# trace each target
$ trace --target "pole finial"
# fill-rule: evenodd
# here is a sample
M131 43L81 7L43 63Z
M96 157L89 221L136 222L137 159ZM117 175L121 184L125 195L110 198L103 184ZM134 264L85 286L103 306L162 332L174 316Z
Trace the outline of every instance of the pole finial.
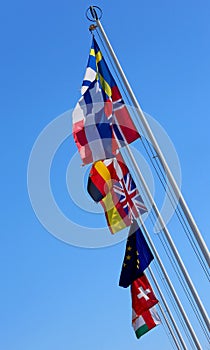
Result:
M86 16L89 21L94 22L101 19L103 13L102 12L101 8L97 6L90 6L86 11Z

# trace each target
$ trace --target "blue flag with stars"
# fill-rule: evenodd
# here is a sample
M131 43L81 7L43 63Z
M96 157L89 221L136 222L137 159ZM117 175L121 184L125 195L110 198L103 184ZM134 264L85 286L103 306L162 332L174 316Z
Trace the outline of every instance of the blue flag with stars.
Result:
M141 276L144 270L148 267L150 263L154 258L154 257L149 247L137 222L134 220L130 228L129 235L127 241L124 259L123 263L119 282L119 286L126 288L134 281Z

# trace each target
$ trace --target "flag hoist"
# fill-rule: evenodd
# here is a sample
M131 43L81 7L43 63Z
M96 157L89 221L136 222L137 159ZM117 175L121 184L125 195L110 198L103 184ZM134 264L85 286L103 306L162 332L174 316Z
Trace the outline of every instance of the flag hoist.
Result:
M147 210L130 172L120 152L123 147L131 162L133 169L143 185L144 190L159 220L160 226L166 237L193 297L207 327L209 326L208 317L204 308L169 233L132 153L129 148L129 144L141 137L127 109L117 85L107 65L96 40L93 35L93 39L86 71L81 90L82 95L75 108L72 115L73 125L73 136L84 165L92 163L92 167L89 176L87 190L94 201L101 204L104 210L108 226L112 235L126 227L130 227L120 279L119 285L126 288L130 286L132 303L132 323L137 339L161 322L155 307L158 301L145 274L146 268L150 271L152 279L158 290L173 325L175 334L171 334L177 349L187 349L185 342L161 293L160 289L149 265L155 257L166 280L191 337L197 349L202 348L171 282L147 231L141 217ZM165 170L167 176L175 194L178 199L207 262L209 257L207 253L207 249L190 212L165 160L155 138L135 97L106 35L96 12L97 7L91 6L89 10L95 25L90 26L91 31L99 28L101 34L126 89L136 109L148 136ZM145 234L150 244L151 251L143 235ZM138 224L140 220L143 232ZM169 331L172 327L168 325Z

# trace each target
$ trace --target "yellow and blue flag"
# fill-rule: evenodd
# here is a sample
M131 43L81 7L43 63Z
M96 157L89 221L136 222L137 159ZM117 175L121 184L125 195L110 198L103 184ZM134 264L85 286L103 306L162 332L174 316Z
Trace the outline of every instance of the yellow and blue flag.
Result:
M79 151L83 164L88 164L96 161L114 157L118 149L136 140L140 136L134 125L115 81L103 57L95 38L93 40L86 71L81 90L82 96L76 106L72 114L73 124L73 133L74 139Z

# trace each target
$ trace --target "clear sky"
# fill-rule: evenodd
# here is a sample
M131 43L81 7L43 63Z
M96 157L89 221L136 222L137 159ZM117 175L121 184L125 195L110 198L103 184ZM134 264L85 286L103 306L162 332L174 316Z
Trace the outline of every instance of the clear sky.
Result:
M35 141L45 127L58 116L72 109L80 96L80 88L85 70L91 42L85 11L91 3L87 1L31 1L3 2L1 9L1 53L0 58L1 118L2 122L1 147L1 283L0 294L2 303L0 315L1 327L0 348L4 350L81 350L152 349L171 350L172 346L166 329L161 325L137 341L131 325L130 291L117 287L124 253L125 241L97 249L75 247L56 238L44 228L34 213L27 190L27 169L30 154ZM210 140L209 136L210 56L210 27L209 20L210 4L208 0L146 1L123 1L117 2L95 1L103 10L102 23L143 109L162 125L174 145L180 161L182 173L182 191L206 242L209 243L209 208L210 188L209 181L210 163L209 158ZM76 149L70 135L61 146L53 159L50 177L53 194L58 206L70 220L84 226L82 234L88 240L91 228L105 227L104 213L91 213L80 208L69 194L68 187L83 193L80 206L87 205L92 210L97 210L85 194L84 185L80 180L81 168L76 162L69 166ZM175 242L205 305L209 310L209 295L204 275L199 267L183 231L173 219L169 226ZM148 220L148 229L169 271L170 267L157 238ZM187 302L183 297L185 308L196 328L196 323ZM41 185L44 171L41 166L37 174L37 186ZM204 349L208 348L198 327L198 331ZM178 292L182 295L179 285L171 272ZM105 233L110 243L112 238L107 228ZM78 233L73 230L69 234L74 238ZM141 152L141 146L137 144L138 151ZM44 205L40 195L40 206ZM158 184L155 190L159 194Z

